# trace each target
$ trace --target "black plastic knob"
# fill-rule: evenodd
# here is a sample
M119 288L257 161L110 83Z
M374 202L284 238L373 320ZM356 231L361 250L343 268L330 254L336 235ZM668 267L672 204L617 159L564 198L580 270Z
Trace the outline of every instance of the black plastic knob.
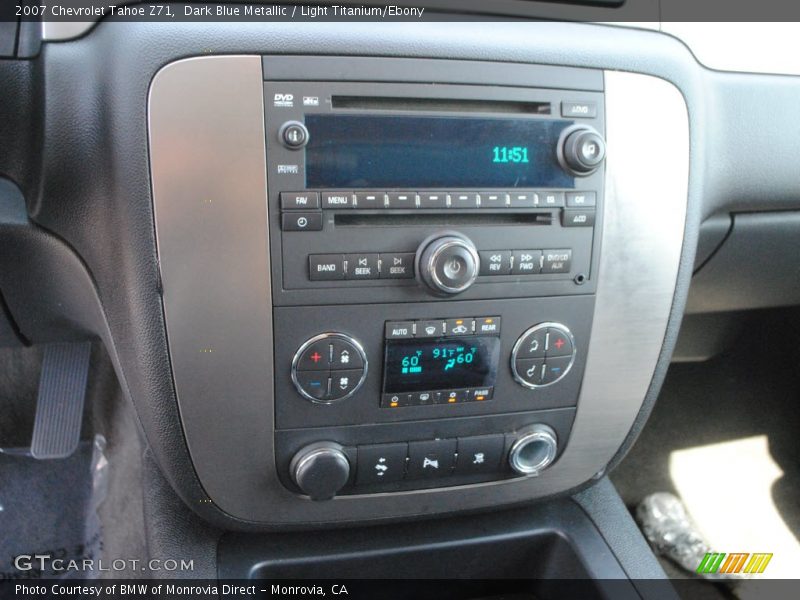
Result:
M580 176L585 176L597 170L604 160L606 151L604 140L596 130L586 127L580 127L566 130L562 136L560 156L562 160L562 166L573 174Z
M279 137L284 146L292 150L298 150L306 145L309 139L309 133L304 124L298 121L288 121L281 126L279 133Z
M417 253L417 270L418 277L435 295L452 295L465 291L474 283L479 271L480 262L477 250L472 242L462 234L445 232L431 237L422 243Z
M290 465L290 473L296 485L312 500L318 501L331 499L348 482L350 475L350 463L341 446L334 442L318 442L301 449L293 458Z

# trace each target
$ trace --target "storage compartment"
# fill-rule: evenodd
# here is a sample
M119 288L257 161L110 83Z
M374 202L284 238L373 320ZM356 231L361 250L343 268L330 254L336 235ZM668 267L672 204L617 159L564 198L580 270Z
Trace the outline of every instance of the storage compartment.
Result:
M333 584L345 584L350 598L465 600L498 598L539 599L574 597L589 598L640 598L603 537L585 512L572 499L561 499L547 504L486 515L351 530L267 535L229 534L221 539L218 554L220 579L267 579L270 585L321 585L325 591Z

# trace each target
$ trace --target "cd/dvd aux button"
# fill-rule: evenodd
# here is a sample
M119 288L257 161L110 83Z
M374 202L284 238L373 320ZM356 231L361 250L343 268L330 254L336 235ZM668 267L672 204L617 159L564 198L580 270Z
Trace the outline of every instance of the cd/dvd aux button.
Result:
M554 249L544 251L544 259L542 269L542 273L569 273L571 268L572 249Z

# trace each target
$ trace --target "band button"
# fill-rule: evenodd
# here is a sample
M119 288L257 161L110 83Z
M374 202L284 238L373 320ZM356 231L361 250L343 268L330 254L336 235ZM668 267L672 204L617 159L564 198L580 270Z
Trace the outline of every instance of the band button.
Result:
M321 254L319 255L309 255L309 279L312 281L335 280L341 280L345 278L343 255Z

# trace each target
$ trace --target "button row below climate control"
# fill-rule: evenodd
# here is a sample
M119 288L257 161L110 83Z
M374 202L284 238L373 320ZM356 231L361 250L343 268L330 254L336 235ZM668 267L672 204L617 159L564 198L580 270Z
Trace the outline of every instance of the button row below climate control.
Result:
M357 450L357 465L356 486L377 485L405 480L444 477L450 475L466 475L496 472L500 470L505 446L505 436L500 434L452 439L442 439L359 446Z
M443 405L460 404L467 402L481 402L491 400L494 390L493 386L471 389L460 389L414 392L388 393L383 394L381 408L395 408L415 406Z

